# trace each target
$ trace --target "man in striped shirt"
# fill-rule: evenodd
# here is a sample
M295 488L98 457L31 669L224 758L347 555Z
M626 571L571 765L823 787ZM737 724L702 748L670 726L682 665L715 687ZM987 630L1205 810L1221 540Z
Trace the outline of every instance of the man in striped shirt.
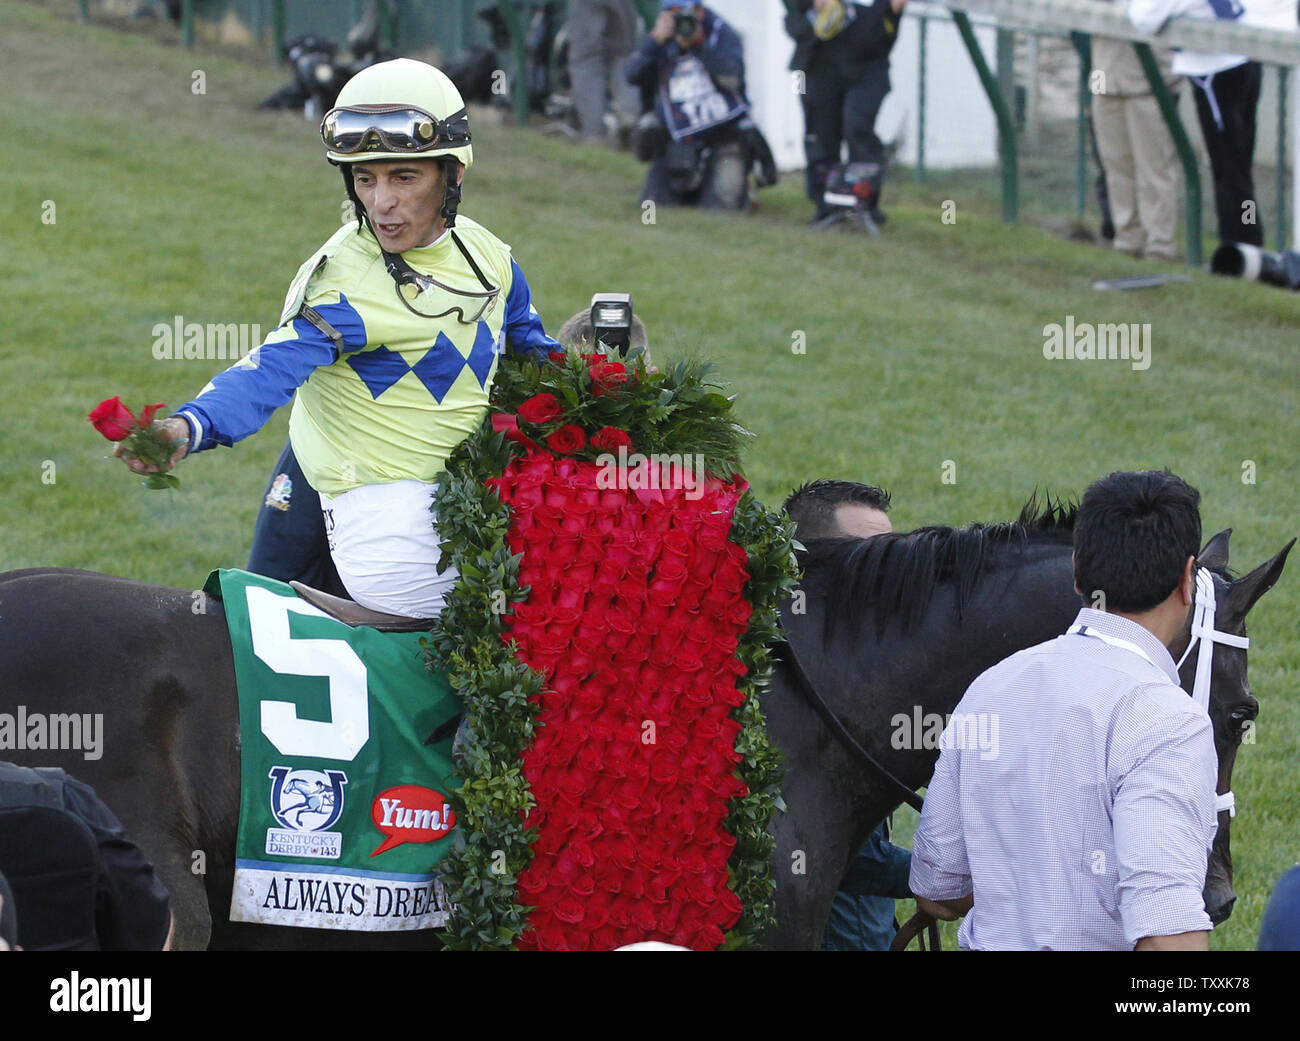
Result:
M1216 757L1209 717L1181 688L1167 645L1185 628L1194 593L1195 559L1201 536L1197 491L1169 472L1113 473L1090 486L1082 500L1074 533L1076 590L1096 608L1083 608L1067 634L1014 655L979 676L958 705L943 741L914 843L910 885L922 909L948 920L964 914L958 944L967 949L1207 949L1210 923L1201 898L1215 830ZM971 720L995 722L1000 739L994 749L962 747Z

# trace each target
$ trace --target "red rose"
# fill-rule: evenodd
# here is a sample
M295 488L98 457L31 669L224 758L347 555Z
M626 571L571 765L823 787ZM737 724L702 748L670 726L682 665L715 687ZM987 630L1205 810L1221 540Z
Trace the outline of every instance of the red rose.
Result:
M92 423L97 431L107 439L114 442L123 441L138 424L136 417L127 406L123 404L117 395L100 403L87 417ZM152 412L164 406L156 405L146 410L151 418Z
M593 394L600 396L615 390L628 379L626 366L619 362L613 362L601 360L593 363L589 370L592 380L592 388Z
M602 451L614 452L621 446L632 448L633 443L627 432L619 428L604 425L591 440L592 446Z
M541 393L526 400L518 407L518 415L528 422L535 424L543 424L553 421L562 415L563 409L555 395L548 393Z
M518 416L499 413L493 413L490 418L493 429L499 433L503 433L508 440L521 444L527 449L535 449L539 448L536 442L524 435L518 428Z
M555 453L574 453L579 451L586 445L586 437L581 428L573 423L561 427L545 439L547 444Z

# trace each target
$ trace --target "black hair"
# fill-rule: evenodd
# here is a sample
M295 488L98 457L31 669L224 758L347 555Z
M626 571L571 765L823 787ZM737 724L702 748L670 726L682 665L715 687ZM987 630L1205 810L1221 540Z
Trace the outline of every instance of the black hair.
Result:
M351 164L341 163L339 167L343 177L347 194L353 206L354 213L358 223L358 231L362 230L368 220L368 215L356 191Z
M1094 482L1083 495L1074 529L1075 581L1086 602L1101 592L1105 610L1138 613L1152 609L1168 598L1178 585L1188 558L1197 556L1201 538L1200 492L1167 470L1135 472L1115 472Z
M796 524L799 539L834 537L842 535L836 516L836 509L842 505L867 506L887 513L891 504L889 493L881 488L855 482L831 479L820 479L802 484L785 501L783 509Z

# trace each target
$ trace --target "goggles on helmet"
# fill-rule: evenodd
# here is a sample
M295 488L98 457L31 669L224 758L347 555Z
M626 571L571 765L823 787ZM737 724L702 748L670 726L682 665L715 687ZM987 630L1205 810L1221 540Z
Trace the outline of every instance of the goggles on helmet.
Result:
M418 107L405 105L359 105L332 109L324 116L320 128L321 136L328 150L341 155L359 155L374 151L409 153L427 152L436 148L462 147L471 141L467 112L464 107L444 120L440 120Z

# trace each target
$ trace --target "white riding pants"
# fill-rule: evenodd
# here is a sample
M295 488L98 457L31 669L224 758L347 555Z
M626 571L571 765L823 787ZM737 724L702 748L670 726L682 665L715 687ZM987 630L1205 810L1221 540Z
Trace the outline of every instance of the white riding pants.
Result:
M433 618L444 608L444 598L458 577L454 568L439 576L436 566L440 557L440 544L431 507L435 485L412 480L362 486L336 496L319 495L332 559L347 591L357 603L374 610L420 618Z

